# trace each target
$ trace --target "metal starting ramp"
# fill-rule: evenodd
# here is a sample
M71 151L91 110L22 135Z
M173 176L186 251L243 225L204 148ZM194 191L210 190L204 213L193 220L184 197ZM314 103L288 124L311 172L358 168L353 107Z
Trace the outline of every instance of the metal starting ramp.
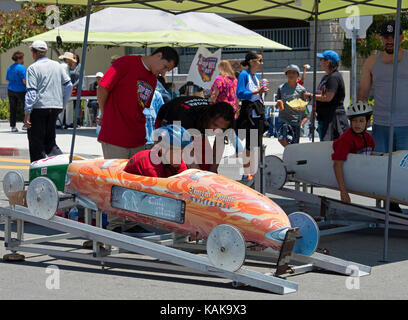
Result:
M100 228L102 214L97 211L96 222L98 227L55 216L48 219L33 216L27 207L15 206L15 209L0 207L0 214L5 215L5 245L7 250L11 250L10 260L17 260L21 256L17 252L26 252L44 254L57 257L93 261L99 261L103 269L106 263L115 263L148 267L153 267L156 262L140 262L135 259L123 258L113 255L122 252L131 252L149 256L175 265L166 265L166 270L179 270L184 267L207 274L232 280L232 286L247 285L282 295L298 291L298 284L285 279L286 277L312 271L316 269L323 269L354 277L361 277L371 274L371 268L367 266L321 254L316 252L309 256L293 253L281 260L278 252L267 249L262 251L255 251L247 249L245 258L269 262L274 259L279 260L276 265L294 263L299 265L289 267L287 271L276 276L276 272L263 274L243 267L235 271L230 271L217 267L206 257L188 252L189 251L201 251L205 254L205 245L182 241L178 241L170 234L148 237L144 239L135 238ZM35 247L29 244L42 244L57 240L71 238L81 238L93 240L93 253L84 253ZM65 233L56 235L39 237L32 239L24 239L24 221ZM17 224L17 238L12 238L11 226L14 220ZM107 250L97 244L103 243L109 246L114 246L115 250ZM89 222L89 209L85 220Z
M240 283L278 294L285 294L297 292L298 284L272 275L253 271L243 267L236 271L229 271L214 266L208 258L145 240L128 236L83 223L55 216L47 220L32 215L28 209L17 205L15 209L0 207L0 214L5 215L5 248L12 251L11 258L21 256L16 252L25 252L46 254L58 257L101 261L102 267L105 262L114 262L126 264L129 259L125 259L110 257L96 244L99 242L131 252L149 256L157 259L186 267L215 276L232 280L234 285ZM71 238L75 237L93 240L94 253L90 254L78 253L26 246L30 244L38 244L60 239ZM53 236L46 236L35 239L24 240L24 221L65 233ZM17 219L17 238L11 238L11 225Z
M319 227L330 227L320 231L320 236L328 235L373 228L384 228L385 210L378 208L351 203L345 203L339 200L307 192L307 184L302 182L303 186L300 188L301 182L295 180L295 189L283 187L275 190L269 189L266 194L269 198L273 195L296 200L300 207L309 204L315 205L320 208L320 215L315 218ZM390 225L390 229L408 230L408 215L390 211L389 219ZM343 217L339 219L330 214L330 210L352 214L354 218L347 218Z
M301 179L296 176L295 170L289 171L288 166L282 159L276 156L267 156L264 161L265 171L265 182L262 190L269 198L273 195L296 200L297 204L300 208L305 207L305 203L315 205L320 208L320 216L314 217L317 221L319 227L324 228L332 226L338 226L319 231L321 236L364 229L385 227L384 221L386 213L379 206L379 201L385 199L364 193L352 192L357 195L377 200L377 208L351 203L345 203L341 201L320 195L313 194L312 188L309 194L307 185L332 189L336 188L330 187L311 181L310 175L307 179ZM408 230L408 216L390 211L389 220L390 224L389 228L404 230ZM304 170L303 166L307 164L309 160L296 160L296 164L304 175ZM345 212L349 216L339 218L329 214L331 210L339 212ZM295 184L295 188L293 189L284 186L289 182ZM351 218L352 215L358 215L357 220L355 217Z

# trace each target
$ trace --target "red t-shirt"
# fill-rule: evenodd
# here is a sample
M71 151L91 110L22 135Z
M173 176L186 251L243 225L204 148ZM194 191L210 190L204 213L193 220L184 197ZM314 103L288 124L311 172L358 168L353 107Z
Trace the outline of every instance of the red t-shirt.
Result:
M160 158L155 151L151 150L145 150L137 153L129 160L124 169L124 171L130 173L145 176L166 178L180 173L188 169L184 161L182 161L181 164L175 167L161 163Z
M145 118L143 111L144 108L149 108L157 82L157 77L142 64L141 56L125 56L116 60L104 75L99 84L110 92L105 105L101 129L98 137L98 141L107 143L125 148L132 148L144 145L146 141Z
M333 142L333 146L334 152L332 155L332 160L339 160L346 161L349 153L360 154L365 154L369 155L374 149L375 145L374 141L370 134L368 134L365 130L364 135L364 139L361 134L356 134L349 128L337 139Z

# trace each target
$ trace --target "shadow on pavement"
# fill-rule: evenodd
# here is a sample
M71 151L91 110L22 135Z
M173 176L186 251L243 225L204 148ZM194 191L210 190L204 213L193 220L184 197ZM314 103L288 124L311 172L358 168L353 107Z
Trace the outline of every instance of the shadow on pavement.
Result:
M77 136L80 136L93 137L97 138L96 132L96 128L92 127L80 127L82 128L77 128L76 133ZM56 132L57 135L68 135L72 136L73 134L73 128L70 128L66 129L57 129Z

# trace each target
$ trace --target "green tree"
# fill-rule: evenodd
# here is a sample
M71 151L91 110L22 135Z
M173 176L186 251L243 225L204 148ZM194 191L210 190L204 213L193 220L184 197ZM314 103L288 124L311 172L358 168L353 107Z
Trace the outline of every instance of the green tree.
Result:
M39 34L48 31L46 27L47 14L46 13L46 5L28 2L28 3L22 5L22 9L8 12L0 11L0 53L8 50L21 44L22 40ZM66 23L86 15L86 7L77 5L58 5L60 13L60 24ZM68 51L82 46L82 44L71 44L63 43L59 50L64 51ZM104 7L93 7L92 13L101 9Z
M395 19L395 15L383 15L379 16L373 16L373 22L367 30L365 39L357 39L357 52L361 57L366 58L371 55L374 50L378 50L383 51L384 49L379 35L382 23L387 20L391 19ZM341 58L343 67L351 68L351 39L344 38L344 46ZM408 13L401 13L401 26L403 30L408 30ZM408 45L407 32L404 32L405 37L401 45L403 49L408 49Z

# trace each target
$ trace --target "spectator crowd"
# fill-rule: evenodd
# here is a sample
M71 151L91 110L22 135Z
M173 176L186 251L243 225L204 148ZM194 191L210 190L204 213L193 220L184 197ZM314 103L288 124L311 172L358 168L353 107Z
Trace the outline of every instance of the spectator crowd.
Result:
M305 63L302 70L296 64L290 64L283 70L286 80L276 88L271 88L268 81L259 75L264 63L264 56L259 52L249 51L241 62L242 70L234 70L228 60L221 60L218 64L219 75L215 78L209 93L193 82L186 82L176 93L174 84L167 82L166 73L179 65L179 55L173 47L162 47L155 50L151 55L115 57L107 71L96 73L96 81L88 88L97 97L87 102L93 121L98 127L98 140L101 144L105 159L121 158L130 160L125 169L132 173L161 177L171 176L189 168L196 168L216 172L226 143L232 143L244 161L244 172L243 181L251 179L256 172L256 161L263 136L275 136L283 147L298 143L305 125L315 128L312 120L317 119L317 131L321 141L334 141L332 158L342 201L350 202L342 170L343 162L347 160L347 153L369 153L373 151L388 152L388 133L390 93L395 22L391 20L384 23L380 34L386 52L369 57L365 63L358 93L358 102L354 101L346 111L344 104L345 85L339 69L340 57L334 50L328 50L317 54L321 71L325 72L315 92L310 92L305 86L306 70L311 67ZM55 132L58 121L61 127L71 127L74 121L75 102L71 105L68 100L78 87L81 67L78 54L67 52L60 56L61 64L47 58L48 47L44 41L35 41L30 48L35 62L26 69L24 65L24 54L16 51L12 57L14 64L9 67L7 73L11 132L18 132L16 125L16 111L24 105L24 128L27 132L31 161L62 153L55 142ZM394 119L396 143L392 150L407 149L408 111L403 106L406 100L405 93L400 91L397 101L398 117ZM121 232L135 229L141 233L140 226L123 221L118 218L108 217L109 229ZM399 85L403 88L408 78L408 53L399 47L402 66L398 75ZM372 87L375 93L375 107L367 105L368 94ZM265 107L265 96L273 93L276 98L275 102ZM374 114L373 139L366 131ZM275 109L279 114L277 121L273 118ZM311 101L316 101L316 107L311 109ZM398 211L398 205L393 205L392 209Z

